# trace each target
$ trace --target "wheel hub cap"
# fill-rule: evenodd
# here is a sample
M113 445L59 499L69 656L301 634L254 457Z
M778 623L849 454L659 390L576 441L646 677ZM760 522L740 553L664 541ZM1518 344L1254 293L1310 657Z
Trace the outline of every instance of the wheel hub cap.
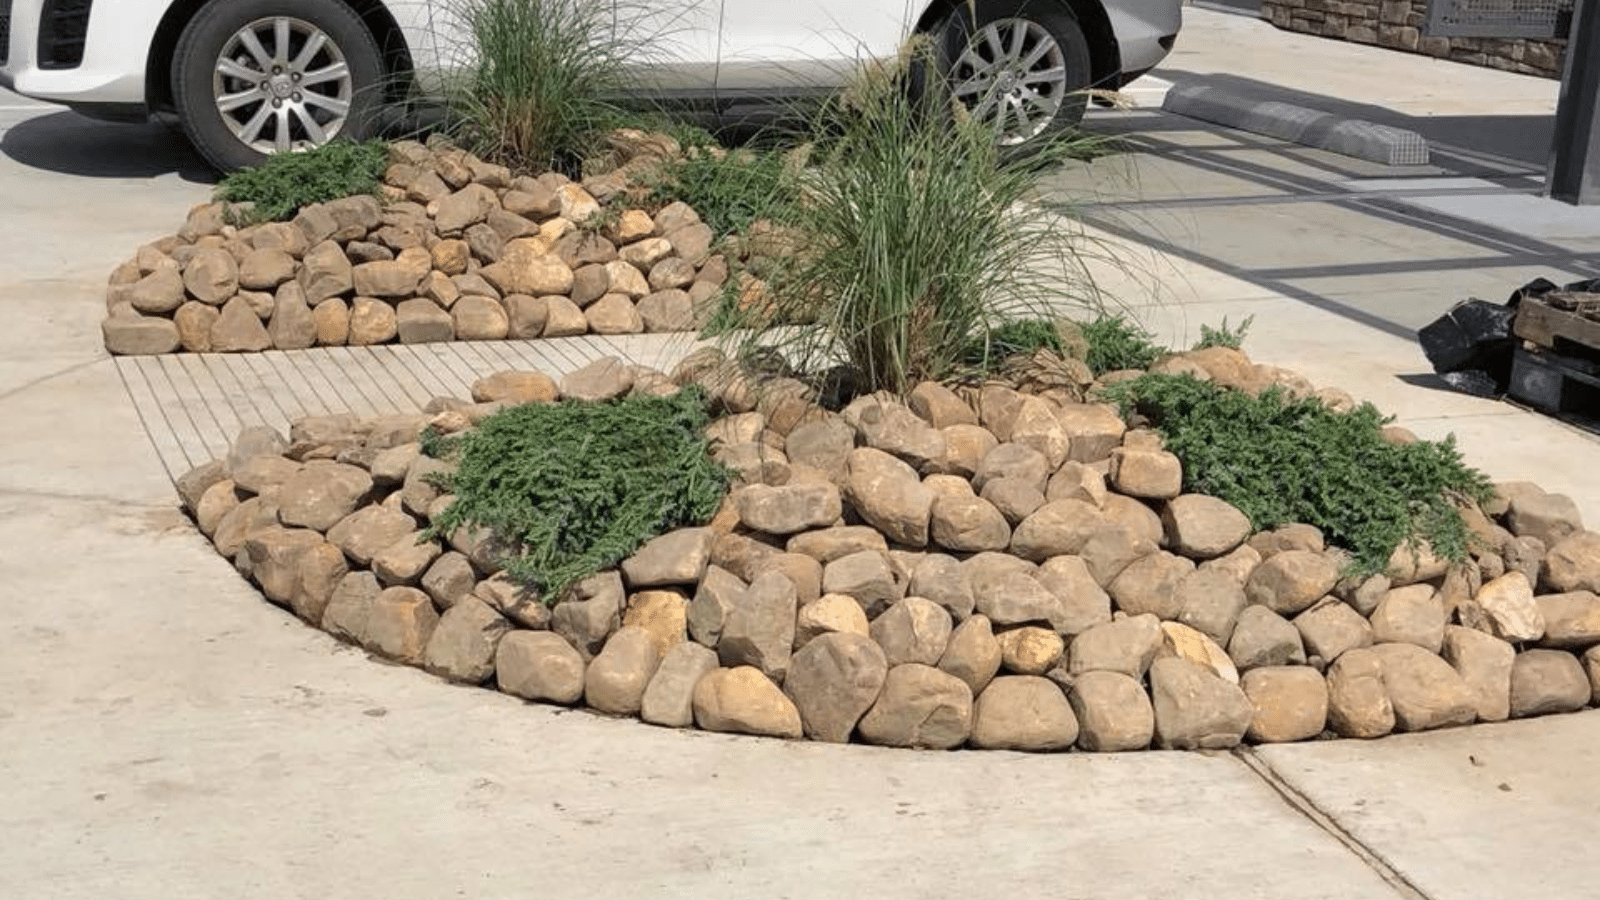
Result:
M279 74L272 77L269 81L269 88L273 96L279 99L287 99L293 94L293 85L291 79L287 76Z

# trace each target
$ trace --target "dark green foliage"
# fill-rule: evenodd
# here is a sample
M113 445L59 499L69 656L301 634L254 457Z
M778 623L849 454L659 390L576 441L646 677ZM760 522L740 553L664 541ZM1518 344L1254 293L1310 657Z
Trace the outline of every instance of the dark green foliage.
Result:
M260 165L232 173L223 179L216 191L216 199L223 202L253 204L250 222L280 221L289 219L303 206L358 195L376 193L388 164L387 146L381 142L333 141L321 147L301 152L271 155Z
M1147 368L1159 359L1165 350L1152 342L1150 333L1119 314L1102 316L1079 327L1088 346L1086 362L1093 373L1099 375L1112 371Z
M1253 322L1254 315L1244 317L1236 328L1229 327L1226 317L1216 329L1204 324L1201 325L1201 340L1192 348L1197 350L1212 347L1226 347L1234 349L1241 348L1249 328Z
M1040 349L1048 350L1059 356L1068 356L1068 351L1057 326L1051 319L1027 318L1009 321L1000 325L982 336L973 337L963 357L963 362L991 374L1009 357L1020 355L1031 355Z
M741 232L761 218L784 224L794 220L797 195L793 181L788 175L783 155L775 150L742 150L716 155L702 150L662 167L649 184L651 202L661 205L681 200L690 205L718 237Z
M1149 417L1183 465L1186 491L1216 496L1244 511L1258 530L1288 523L1307 523L1321 528L1332 543L1353 551L1357 573L1381 572L1399 545L1425 539L1444 558L1460 560L1467 554L1469 533L1452 500L1484 500L1491 489L1485 475L1464 465L1452 440L1391 445L1380 432L1387 420L1370 403L1348 412L1335 411L1315 399L1293 400L1277 387L1255 397L1185 376L1149 374L1107 389L1102 395Z
M456 499L432 524L429 534L446 535L463 526L490 528L510 576L542 593L546 603L553 603L570 583L620 562L650 538L677 527L704 523L714 514L727 489L727 472L709 458L703 432L707 422L704 395L694 388L669 397L637 396L606 403L564 402L520 405L491 416L458 438L428 437L423 446L429 453L458 459L458 468L444 485Z

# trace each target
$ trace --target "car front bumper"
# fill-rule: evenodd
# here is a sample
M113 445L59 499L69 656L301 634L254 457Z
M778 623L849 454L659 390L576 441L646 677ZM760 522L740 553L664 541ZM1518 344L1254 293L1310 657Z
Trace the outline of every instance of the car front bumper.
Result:
M68 67L49 67L39 57L39 37L44 0L12 0L9 28L9 43L5 66L0 67L0 85L31 98L77 106L142 106L145 101L145 75L150 35L154 35L167 4L148 0L97 0L90 12L81 63Z

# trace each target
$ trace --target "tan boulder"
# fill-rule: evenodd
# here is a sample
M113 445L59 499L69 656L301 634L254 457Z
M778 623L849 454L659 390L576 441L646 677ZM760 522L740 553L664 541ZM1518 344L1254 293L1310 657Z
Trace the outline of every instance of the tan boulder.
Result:
M1276 743L1308 740L1320 734L1326 725L1329 706L1329 691L1323 676L1314 669L1302 666L1256 668L1246 673L1240 684L1253 709L1252 721L1246 732L1247 739L1259 743Z
M694 690L692 702L695 721L700 728L710 731L729 732L797 739L803 735L800 713L793 702L760 670L749 666L713 670L700 679Z

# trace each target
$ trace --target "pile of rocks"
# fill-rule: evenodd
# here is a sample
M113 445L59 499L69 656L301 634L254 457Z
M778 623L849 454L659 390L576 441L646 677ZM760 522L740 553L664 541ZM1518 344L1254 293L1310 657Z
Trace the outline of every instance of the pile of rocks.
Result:
M704 324L728 275L728 261L712 252L713 232L686 203L674 203L652 213L630 205L630 182L641 166L679 151L667 137L620 131L611 144L620 167L577 184L557 173L522 178L449 145L394 144L381 196L356 196L303 208L291 222L234 227L228 206L215 203L194 208L179 233L145 246L111 274L102 336L110 353L243 352L341 346L696 330Z
M556 383L540 374L503 372L475 385L473 401L438 400L419 416L370 420L328 416L296 422L288 439L254 430L242 435L229 458L189 473L179 487L201 530L270 598L314 625L390 659L539 702L573 704L666 726L908 747L1115 751L1381 735L1582 709L1600 696L1600 534L1583 530L1573 503L1528 483L1504 484L1490 507L1465 511L1480 545L1471 559L1451 565L1422 548L1398 551L1385 575L1343 578L1348 559L1306 524L1253 533L1247 517L1221 499L1182 493L1182 465L1153 432L1129 426L1111 406L1049 399L990 384L970 404L939 384L921 383L906 400L868 395L836 413L789 402L755 403L762 390L730 390L727 366L703 357L666 376L604 359ZM423 527L451 501L430 478L449 466L420 453L418 434L427 425L456 432L506 403L665 390L703 380L730 412L708 427L712 452L737 473L737 483L713 522L656 537L618 567L582 581L550 606L498 573L490 535L460 531L441 541L418 541ZM1219 380L1266 374L1235 351L1215 348L1181 356L1173 364Z

